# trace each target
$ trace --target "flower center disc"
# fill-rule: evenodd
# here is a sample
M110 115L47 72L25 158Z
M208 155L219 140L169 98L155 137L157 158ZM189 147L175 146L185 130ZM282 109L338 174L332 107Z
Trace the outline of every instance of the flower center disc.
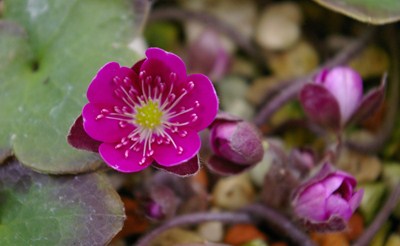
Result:
M158 103L151 100L149 100L146 104L141 107L136 108L136 118L135 123L145 128L150 129L152 130L161 125L163 113L159 108Z

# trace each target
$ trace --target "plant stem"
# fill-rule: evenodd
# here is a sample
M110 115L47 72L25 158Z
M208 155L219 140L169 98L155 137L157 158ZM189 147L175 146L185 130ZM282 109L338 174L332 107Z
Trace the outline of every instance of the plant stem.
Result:
M390 92L388 105L388 110L385 116L384 121L378 132L368 141L352 141L351 139L346 142L346 144L348 147L360 152L367 153L374 153L380 150L384 144L391 136L392 131L394 127L398 109L399 99L399 79L400 75L399 70L400 70L399 57L399 50L397 46L398 44L398 39L396 35L393 36L393 33L396 33L393 26L387 30L387 39L389 44L390 54L392 54L392 67L390 75Z
M257 61L258 63L265 64L265 62L256 46L250 39L238 32L236 28L223 21L216 17L206 12L195 11L177 8L171 7L168 8L156 9L151 13L149 21L163 20L167 19L172 20L186 21L188 20L195 21L199 23L215 30L227 36L233 41L242 49Z
M377 215L372 223L363 233L353 245L354 246L368 246L374 236L379 230L382 226L387 220L392 211L400 201L400 183L398 183L394 188L389 197L386 201L383 207Z
M281 235L288 238L292 243L296 245L309 246L315 246L315 244L303 231L298 228L287 218L277 211L271 208L264 205L259 204L255 204L247 207L243 210L251 214L257 218L262 218L267 224L271 229L277 232Z
M135 31L136 29L136 35L138 36L142 34L147 21L149 16L153 1L151 0L135 0L131 3L133 3L135 15L135 20L134 22L136 26Z
M252 218L248 214L242 213L233 213L229 212L221 213L215 213L206 212L202 213L196 213L174 217L159 227L149 233L140 239L138 241L135 245L138 246L148 246L153 239L163 232L171 228L180 226L193 225L209 221L218 221L226 223L252 223Z
M286 88L281 91L276 95L267 103L264 106L259 112L254 121L256 125L261 125L265 122L284 104L290 100L296 97L301 88L307 83L311 81L313 77L322 71L323 69L330 68L347 63L350 60L362 51L370 39L373 35L375 28L370 28L356 40L350 45L346 47L330 60L329 60L309 74L305 76L290 81L290 85ZM288 83L288 81L283 81L283 83Z

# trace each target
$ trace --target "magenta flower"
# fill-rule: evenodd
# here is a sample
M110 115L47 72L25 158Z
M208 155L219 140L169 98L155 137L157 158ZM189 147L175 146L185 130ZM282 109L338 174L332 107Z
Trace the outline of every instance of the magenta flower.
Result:
M250 168L262 160L264 152L262 144L262 135L256 127L250 123L225 113L220 113L210 127L211 133L211 147L214 153L208 162L208 167L215 172L222 175L226 175L237 174Z
M93 144L88 146L79 141L72 141L74 133L72 128L68 140L74 147L96 150L98 145L98 151L105 162L114 169L123 172L136 172L145 168L154 162L154 166L179 174L189 174L193 171L184 169L195 164L198 170L198 154L201 144L198 132L207 127L215 119L218 108L218 100L211 82L207 77L201 74L187 75L185 65L179 57L158 48L149 48L146 52L147 58L137 63L131 68L121 66L115 62L110 62L100 69L89 86L87 93L88 103L84 107L82 113L84 131L93 140ZM182 165L182 171L177 165Z
M373 90L363 98L363 84L361 76L355 71L348 67L336 67L330 70L324 70L316 77L314 82L304 86L300 93L300 100L305 111L310 118L316 123L320 125L335 129L341 128L353 118L362 119L372 114L378 107L383 100L384 96L384 84L380 87Z
M331 231L342 230L346 227L346 223L359 205L363 196L363 190L355 191L356 181L354 177L342 171L334 171L332 167L329 163L325 163L316 175L302 185L295 191L292 205L295 213L298 217L309 229L321 231Z

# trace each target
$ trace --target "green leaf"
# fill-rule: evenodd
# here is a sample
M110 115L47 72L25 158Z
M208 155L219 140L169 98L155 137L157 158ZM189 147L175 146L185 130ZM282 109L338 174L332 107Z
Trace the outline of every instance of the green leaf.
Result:
M328 8L341 13L349 16L360 21L369 23L374 24L384 24L394 22L400 20L400 0L313 0Z
M83 1L73 0L37 0L33 1L19 0L6 0L4 4L4 20L15 22L0 28L0 89L2 93L0 101L0 161L12 148L14 153L23 164L38 171L48 173L77 173L95 169L100 165L99 159L96 155L74 149L67 144L66 136L70 127L86 102L85 94L88 84L101 66L110 61L116 61L126 66L131 66L140 58L127 47L133 38L135 29L132 0L87 0ZM11 25L18 28L7 28Z
M54 177L37 173L24 167L15 160L0 167L0 246L29 245L106 245L122 227L124 219L123 205L118 195L113 189L104 175L98 174L89 174L73 176Z

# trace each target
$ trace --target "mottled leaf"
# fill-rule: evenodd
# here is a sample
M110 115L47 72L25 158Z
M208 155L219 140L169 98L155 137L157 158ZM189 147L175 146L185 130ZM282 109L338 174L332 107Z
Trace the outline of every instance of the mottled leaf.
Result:
M0 102L0 153L12 149L14 153L23 164L40 172L55 173L76 173L91 170L99 166L98 157L85 151L78 151L67 144L66 138L69 128L80 113L82 107L85 103L85 93L87 86L99 68L105 63L112 60L130 67L137 60L137 56L128 48L128 44L133 37L134 23L132 1L126 0L105 1L99 0L78 1L48 0L27 1L23 0L9 0L4 2L3 18L9 21L13 21L18 28L8 28L0 27L0 88L2 95Z
M122 227L124 219L123 205L118 195L113 189L104 175L100 174L88 174L76 176L68 176L54 177L37 173L24 167L15 160L0 166L0 217L1 221L0 232L0 246L27 245L106 245Z
M13 128L15 120L19 116L18 109L19 100L18 93L23 92L22 84L18 82L15 70L18 71L18 78L25 77L29 71L32 61L32 54L27 42L28 37L25 31L18 25L12 22L0 21L0 89L1 93L0 102L0 161L3 161L11 152L10 140L12 136L11 132ZM9 83L3 83L6 79Z
M324 6L335 11L342 13L360 21L369 23L374 24L384 24L400 20L400 1L396 0L313 0Z

